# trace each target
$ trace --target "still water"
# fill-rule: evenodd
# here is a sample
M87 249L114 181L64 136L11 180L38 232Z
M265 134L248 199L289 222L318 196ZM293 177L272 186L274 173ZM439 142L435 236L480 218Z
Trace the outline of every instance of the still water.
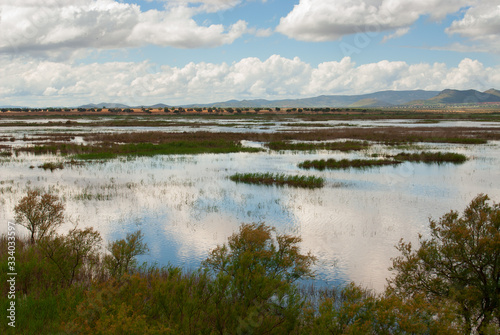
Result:
M465 154L470 160L461 165L411 163L360 170L320 171L298 169L297 164L305 159L366 157L374 153L394 153L402 151L376 145L365 151L354 153L344 153L323 151L311 153L280 152L160 156L134 159L121 159L70 167L52 172L30 167L49 161L59 161L58 157L25 155L1 159L0 164L0 232L6 232L7 221L13 221L13 207L25 193L27 187L48 187L65 199L68 224L61 228L62 233L76 223L79 227L94 226L106 241L118 239L140 228L151 252L139 260L164 265L169 263L192 269L198 267L216 245L224 243L241 223L262 222L275 227L278 232L300 235L303 240L300 246L304 252L310 251L319 258L315 268L319 284L341 284L352 281L377 290L382 290L390 273L391 258L399 255L394 247L400 239L416 242L418 234L427 235L429 218L437 219L451 209L461 211L478 193L486 193L496 202L500 202L500 142L492 141L485 145L437 144L419 144L418 150L449 151ZM238 184L228 180L229 176L238 172L270 172L322 176L327 181L323 189L306 189ZM260 146L258 141L244 145Z

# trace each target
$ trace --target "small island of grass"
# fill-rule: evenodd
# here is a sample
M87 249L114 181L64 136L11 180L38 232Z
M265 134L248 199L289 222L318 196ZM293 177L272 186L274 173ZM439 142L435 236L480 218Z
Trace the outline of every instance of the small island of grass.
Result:
M231 181L246 183L250 184L269 185L277 185L281 186L286 185L295 187L310 188L320 188L324 186L324 179L320 177L310 176L293 176L281 174L265 173L246 173L244 174L238 173L230 176Z
M309 169L313 168L318 170L331 169L363 168L366 168L375 166L396 165L402 162L390 159L370 159L366 160L358 159L351 160L345 159L340 160L330 159L326 160L322 159L320 160L307 160L303 162L298 165L300 168Z
M321 150L327 150L350 151L357 151L366 149L371 145L366 141L351 141L333 142L311 143L299 142L301 143L294 143L282 141L277 141L273 142L269 142L266 146L272 150L280 151L281 150L294 150L298 151Z
M416 162L433 163L452 162L450 163L462 163L467 161L467 157L462 154L453 153L449 152L425 152L423 151L419 153L410 153L402 152L394 156L389 156L397 160L406 161Z

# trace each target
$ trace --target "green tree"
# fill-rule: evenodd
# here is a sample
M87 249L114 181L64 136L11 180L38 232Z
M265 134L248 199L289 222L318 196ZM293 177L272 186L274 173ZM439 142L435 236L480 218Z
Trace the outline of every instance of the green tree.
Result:
M66 235L62 235L47 237L39 241L40 246L46 257L52 261L55 271L51 271L54 275L58 272L62 282L71 285L78 278L81 283L84 278L82 269L85 270L88 283L92 277L94 268L98 262L99 257L98 253L100 248L102 239L100 233L91 228L87 228L82 230L74 228Z
M27 195L21 199L14 209L16 222L29 230L31 243L33 244L45 236L49 236L54 233L56 228L64 222L64 205L57 196L50 193L43 193L39 190L28 190Z
M133 233L127 233L126 238L109 243L107 249L112 254L107 254L104 258L104 263L106 268L112 276L120 277L122 275L129 272L135 268L136 268L137 264L136 256L146 254L149 250L146 243L143 242L144 236L140 230Z
M213 319L213 326L220 334L229 333L263 333L272 329L274 333L287 333L295 327L304 301L293 284L297 279L314 276L310 268L316 259L310 254L301 254L298 245L301 241L300 237L276 234L274 239L275 229L262 224L245 224L240 227L239 233L231 235L227 245L219 246L212 251L209 257L203 264L214 277L213 295L217 311Z
M414 251L410 243L400 242L398 249L402 255L394 259L392 269L396 271L396 276L389 281L389 289L396 295L410 299L419 294L425 295L429 302L436 300L442 300L455 307L467 334L475 333L482 334L497 333L500 328L500 204L489 205L487 195L478 195L465 210L461 218L455 210L447 213L437 221L430 220L430 239L419 237L420 247Z

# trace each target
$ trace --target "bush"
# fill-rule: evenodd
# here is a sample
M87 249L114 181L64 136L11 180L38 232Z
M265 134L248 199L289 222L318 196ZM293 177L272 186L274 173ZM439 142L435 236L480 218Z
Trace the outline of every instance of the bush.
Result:
M455 307L458 319L463 323L465 333L486 334L500 329L500 204L489 205L487 195L478 195L465 210L461 218L455 210L447 213L437 221L431 220L430 225L431 232L430 239L425 239L420 235L420 248L413 250L411 243L400 242L398 248L402 255L394 259L392 269L396 271L396 276L389 282L393 294L411 299L420 294L425 296L429 303L438 300Z
M16 223L22 225L30 231L30 241L33 244L43 237L52 235L56 228L62 224L64 220L64 206L57 196L49 193L43 193L39 190L29 190L26 196L21 199L18 205L14 208Z

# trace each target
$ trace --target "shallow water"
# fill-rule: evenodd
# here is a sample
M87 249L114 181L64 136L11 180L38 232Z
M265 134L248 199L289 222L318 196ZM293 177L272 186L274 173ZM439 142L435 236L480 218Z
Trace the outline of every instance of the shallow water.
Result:
M310 251L319 258L315 268L319 281L337 284L353 281L377 290L383 289L392 257L398 256L394 247L402 237L407 241L417 241L418 234L428 235L428 218L436 219L452 209L460 211L479 193L487 193L495 202L500 202L500 142L491 142L485 145L436 144L422 143L419 149L449 151L466 154L470 159L462 165L410 163L359 170L319 171L299 169L296 164L306 159L367 157L373 153L394 153L402 151L375 145L368 150L356 153L345 153L322 151L314 153L274 153L270 152L250 153L161 156L132 159L121 159L70 167L52 172L35 167L47 161L59 161L58 157L25 155L0 160L0 232L6 232L7 221L13 221L13 207L24 194L26 187L50 187L66 200L67 215L81 227L92 226L99 230L106 241L122 238L128 233L141 228L150 249L149 255L142 257L140 261L157 262L160 266L169 263L195 269L215 246L225 242L241 223L264 222L277 228L278 232L298 234L304 239L301 245L304 252ZM326 187L316 190L239 184L230 181L227 177L237 172L272 172L321 176L326 179ZM61 231L66 231L72 226L69 222ZM259 146L259 142L250 142L245 145Z

